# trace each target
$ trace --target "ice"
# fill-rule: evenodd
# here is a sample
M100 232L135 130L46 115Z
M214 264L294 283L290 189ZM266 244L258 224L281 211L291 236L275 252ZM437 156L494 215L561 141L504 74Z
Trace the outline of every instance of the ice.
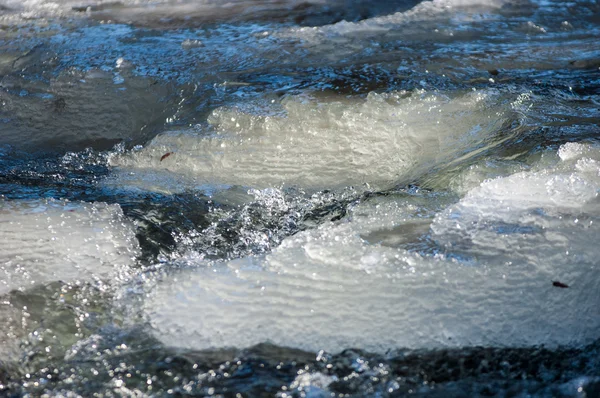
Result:
M525 264L545 267L549 257L553 257L553 261L566 267L574 261L582 267L593 267L595 252L589 249L594 246L593 241L598 238L597 223L593 223L598 215L598 194L600 190L600 163L596 160L600 154L598 148L589 144L567 143L560 147L555 165L538 170L516 173L507 177L488 180L469 192L458 204L449 208L438 217L432 228L438 240L450 248L454 247L484 256L508 255L516 248L520 249L512 254ZM536 254L543 250L544 256L540 258ZM580 235L579 239L571 239L575 234Z
M320 397L325 397L329 396L327 387L333 382L339 381L338 380L337 376L330 376L319 372L315 373L303 372L298 375L290 385L288 388L289 391L295 391L302 392L305 396L317 398ZM282 398L288 395L280 394L279 393L278 398Z
M283 112L275 113L279 106L275 104L260 113L237 108L218 108L208 118L211 127L167 132L159 135L143 148L122 155L117 153L109 163L117 168L117 181L126 181L131 173L147 174L148 170L164 171L181 175L181 189L189 188L192 177L196 185L209 184L239 185L260 188L294 185L309 189L330 188L366 184L376 187L384 187L419 176L441 164L465 156L470 149L489 146L510 122L521 117L510 108L510 98L495 92L469 92L451 99L442 94L418 90L413 93L370 94L366 99L348 99L339 97L320 99L307 96L288 97L282 101ZM148 189L157 189L158 178L150 178L147 185Z
M84 11L89 8L92 11L136 5L140 6L154 4L167 3L171 0L2 0L1 3L7 12L18 12L29 18L42 17L72 16L72 11Z
M365 3L358 0L274 0L259 1L249 0L231 0L226 2L215 0L45 0L2 0L0 10L27 19L83 16L118 23L134 23L138 25L163 26L180 26L185 25L212 24L216 22L230 22L266 20L275 21L293 21L304 25L323 24L341 20L355 20L405 9L417 3L418 0L411 0L400 2L389 2L381 1Z
M296 37L306 41L312 45L330 43L332 39L347 44L343 37L367 42L375 36L379 39L387 41L385 36L391 32L400 33L403 39L420 40L424 38L431 38L437 27L446 25L451 21L469 22L476 18L484 18L486 13L500 9L508 1L502 0L435 0L421 2L408 10L377 17L370 18L356 22L344 21L320 27L295 27L280 33L282 37Z
M599 153L594 146L588 145L581 143L574 143L570 142L563 145L559 148L558 155L562 161L566 162L570 160L583 160L587 159L592 160L600 160Z
M103 289L107 286L116 286L129 280L133 272L132 267L140 251L133 227L123 214L119 206L100 203L71 202L64 200L11 200L0 198L0 296L2 300L0 307L0 354L4 365L18 361L23 354L23 343L29 338L42 341L42 335L48 335L45 345L49 346L69 339L68 334L82 331L75 324L76 313L93 301L92 296L81 293L84 302L70 302L76 291L87 285Z
M598 194L600 187L600 169L579 171L577 165L587 158L580 156L567 162L558 159L556 164L538 171L522 172L484 182L458 202L429 219L431 239L439 245L432 253L426 254L366 241L362 237L386 229L402 235L402 226L418 221L424 222L410 202L395 200L362 204L346 219L289 237L270 254L225 262L209 263L192 258L182 259L183 269L165 274L151 291L145 303L145 310L155 335L168 346L198 349L233 347L243 348L264 342L306 350L335 352L350 347L379 352L400 348L423 348L475 346L581 346L598 338L600 298L597 288L597 241L600 236ZM596 147L577 144L593 155L600 153ZM570 287L562 290L552 285L553 280L565 283ZM574 145L568 144L561 148L561 154Z
M132 226L125 218L119 206L100 203L86 203L51 200L12 200L0 199L0 273L0 294L4 294L16 289L23 290L54 281L87 281L119 279L127 275L127 268L133 264L139 252L137 240Z

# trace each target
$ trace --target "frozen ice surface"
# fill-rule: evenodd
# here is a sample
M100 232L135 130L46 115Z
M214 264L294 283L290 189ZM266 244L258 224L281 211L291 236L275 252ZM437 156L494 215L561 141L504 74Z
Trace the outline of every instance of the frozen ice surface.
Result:
M526 262L533 262L538 266L543 266L548 260L535 259L535 253L556 255L557 261L564 254L560 262L594 264L593 240L598 238L595 222L599 208L600 173L599 152L596 146L578 143L568 143L561 146L558 152L559 157L554 167L517 173L506 177L488 180L469 192L458 204L449 208L437 218L432 228L437 239L450 247L458 246L470 250L480 250L484 247L492 252L506 250L506 255L517 246L519 250L514 255L527 248ZM576 235L579 239L564 239ZM467 242L473 242L472 249Z
M0 356L5 363L19 359L23 354L23 344L29 334L36 341L42 338L36 328L43 334L49 332L54 340L69 339L60 332L73 327L73 318L76 312L90 303L89 296L71 306L64 302L63 293L68 294L73 286L115 286L128 280L132 273L131 267L139 254L139 245L132 225L124 216L119 206L100 203L86 203L61 200L11 200L0 198L0 296L2 300L0 307ZM67 287L57 293L52 284ZM53 309L50 313L43 312L49 307Z
M370 4L355 0L267 0L263 1L247 0L231 0L226 2L215 0L8 0L2 0L3 11L26 19L41 18L70 17L80 15L101 20L150 26L178 26L189 24L258 20L285 21L293 21L305 24L323 24L342 19L354 20L408 8L418 1L412 0L400 2L374 2Z
M323 99L296 97L286 98L282 103L284 113L263 115L234 108L218 108L209 117L210 129L174 131L160 134L142 149L114 156L110 162L126 180L129 173L143 172L142 176L151 170L166 170L181 177L181 181L193 179L199 185L203 183L238 185L261 188L285 185L294 185L310 189L320 189L352 185L369 184L373 187L384 187L419 176L441 164L455 160L474 148L486 147L510 133L502 130L512 121L520 117L510 108L511 98L492 91L471 93L449 98L442 94L422 91L414 93L369 94L367 99L350 100L341 98ZM157 178L147 183L148 189L157 189Z
M351 346L381 352L394 348L426 348L468 346L579 346L597 339L600 325L600 296L595 278L600 209L598 198L600 187L600 166L580 172L578 165L590 162L590 158L579 156L542 171L517 174L484 182L458 203L439 213L431 223L432 239L441 244L438 254L425 255L367 242L360 236L394 226L394 221L411 219L410 207L397 203L361 208L363 215L300 233L287 239L269 255L208 264L191 259L186 264L192 269L168 273L151 292L146 303L146 311L157 336L167 345L190 348L248 347L266 341L279 345L315 351L322 349L335 352ZM559 153L568 151L600 155L599 149L581 144L566 144ZM568 284L569 289L558 289L551 284L556 279Z
M16 289L24 290L38 285L56 281L86 281L118 279L126 274L127 268L134 263L139 249L132 225L125 218L119 206L100 203L85 203L51 200L12 200L0 199L0 271L2 275L0 279L0 294L4 294Z

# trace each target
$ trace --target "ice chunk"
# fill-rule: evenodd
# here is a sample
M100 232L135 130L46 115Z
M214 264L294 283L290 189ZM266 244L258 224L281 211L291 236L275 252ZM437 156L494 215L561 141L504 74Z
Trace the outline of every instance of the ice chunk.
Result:
M600 160L600 154L598 150L589 144L579 143L570 142L563 145L559 148L558 154L561 160L566 161L576 159L580 159L584 157L591 158L596 160Z
M413 93L370 94L366 100L334 98L329 100L301 97L292 97L283 101L285 115L277 115L267 108L262 115L237 109L222 108L215 110L209 118L213 130L167 132L156 137L144 149L112 157L111 164L118 167L123 176L143 170L166 170L179 175L189 184L189 179L193 177L198 185L205 183L238 185L262 188L285 185L296 185L306 188L331 188L365 183L384 186L417 176L439 165L461 157L467 152L493 143L497 135L517 116L510 108L510 99L493 92L470 93L450 99L442 95L421 91ZM156 180L150 180L149 188L156 189Z
M59 280L63 281L105 279L119 278L128 266L132 265L138 253L138 245L132 225L125 219L119 206L100 203L85 203L50 200L0 200L0 295L15 289L26 289L33 286Z
M545 260L540 261L539 251L543 249L545 254L559 256L562 251L594 265L593 241L597 238L594 221L600 214L598 195L600 191L600 164L595 160L600 154L597 147L584 144L567 143L558 150L559 160L554 166L536 171L522 172L505 177L489 180L472 190L458 203L439 215L432 228L439 242L449 247L460 247L469 252L494 256L504 251L511 252L517 248L513 255L522 256L521 261L542 266ZM582 235L578 240L572 238L573 234ZM590 230L581 234L582 227ZM561 262L570 261L567 256Z
M478 14L478 18L485 18L486 13L499 9L508 1L504 0L435 0L420 2L410 9L386 15L369 18L356 22L342 21L334 24L317 27L293 27L278 34L283 37L297 37L313 45L320 45L322 50L330 49L330 51L339 52L338 48L327 46L327 42L333 39L337 43L349 44L349 40L369 41L375 36L383 41L387 40L385 36L393 32L404 39L420 40L432 38L431 33L435 29L446 24L451 20L469 22L473 19L472 14ZM348 47L341 50L347 51Z
M381 247L367 247L358 239L342 235L349 232L334 228L314 234L305 233L292 239L263 259L248 259L175 273L159 283L146 302L146 311L156 336L167 345L192 349L247 347L263 342L315 351L322 349L333 352L352 347L380 352L401 347L420 348L478 345L521 346L544 344L550 346L588 343L598 337L600 300L589 268L573 264L568 269L547 267L538 269L527 267L502 265L494 268L469 266L442 259L424 258ZM569 282L572 288L556 291L551 282L556 275ZM335 241L335 236L342 236L341 243Z
M205 263L192 257L182 260L187 268L164 276L151 291L145 303L145 311L155 335L167 345L197 349L250 346L263 342L315 351L337 351L350 347L381 352L397 348L427 348L457 346L578 346L592 342L600 336L600 294L597 289L600 227L600 208L597 198L600 182L598 174L577 171L576 164L557 160L558 164L543 171L516 174L486 182L469 192L465 198L438 214L431 223L430 238L439 245L425 254L366 242L361 236L372 236L383 227L402 234L402 226L416 222L409 205L394 207L394 198L387 204L370 205L368 201L343 222L323 224L315 230L305 231L288 238L269 255L218 263ZM568 289L558 289L552 284L556 280L569 285Z

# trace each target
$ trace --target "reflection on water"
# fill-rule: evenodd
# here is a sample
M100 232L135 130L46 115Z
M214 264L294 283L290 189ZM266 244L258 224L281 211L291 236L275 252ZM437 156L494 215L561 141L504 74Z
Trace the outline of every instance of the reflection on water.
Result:
M598 261L600 169L600 17L598 2L471 0L398 1L321 0L149 1L1 0L0 5L0 196L0 391L11 396L166 396L170 395L271 396L596 396L600 394Z

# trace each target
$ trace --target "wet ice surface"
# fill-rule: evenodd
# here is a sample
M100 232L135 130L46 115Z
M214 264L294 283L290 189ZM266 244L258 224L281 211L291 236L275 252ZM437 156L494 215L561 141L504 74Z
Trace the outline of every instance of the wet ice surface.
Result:
M291 97L281 104L281 113L266 116L250 114L238 109L217 108L207 119L212 128L206 132L202 130L167 132L158 135L141 150L114 157L109 163L122 169L120 173L159 168L193 179L196 184L219 183L260 188L280 186L284 184L316 189L335 188L353 185L370 184L372 189L389 187L416 177L436 167L450 162L476 148L491 146L494 142L505 140L510 133L503 131L512 122L518 123L519 115L512 110L510 100L494 92L469 93L450 99L443 95L431 95L423 90L412 94L397 92L383 95L371 93L366 99L359 99L358 103L342 98L322 100L298 97ZM185 189L186 185L181 183L178 189Z
M137 1L7 0L0 2L0 293L0 390L7 395L74 395L371 396L403 395L438 396L597 396L600 389L598 255L600 216L600 99L600 8L596 2L465 1L383 2L335 1Z
M83 204L72 202L59 202L52 199L35 201L3 200L1 204L1 215L3 248L1 261L3 266L3 277L1 292L6 293L15 289L24 288L57 280L64 280L98 278L118 278L118 269L132 264L137 255L138 242L135 238L133 229L124 218L119 206L93 203Z
M265 256L238 259L224 263L203 264L194 257L179 260L194 268L170 274L154 288L146 304L153 328L168 345L199 349L222 346L249 347L264 341L315 351L337 352L348 346L383 352L394 346L410 348L484 345L488 346L577 345L594 341L599 327L597 305L599 297L595 281L588 276L598 270L591 248L598 236L600 174L598 149L582 144L567 143L559 148L559 163L550 167L486 181L428 221L415 216L416 209L411 200L398 197L374 199L354 206L342 222L328 223L285 239L281 245ZM405 244L374 246L373 232L388 230L392 234L415 234L408 241L428 232L418 224L429 224L432 253L401 250ZM559 294L549 287L555 278L578 287Z

